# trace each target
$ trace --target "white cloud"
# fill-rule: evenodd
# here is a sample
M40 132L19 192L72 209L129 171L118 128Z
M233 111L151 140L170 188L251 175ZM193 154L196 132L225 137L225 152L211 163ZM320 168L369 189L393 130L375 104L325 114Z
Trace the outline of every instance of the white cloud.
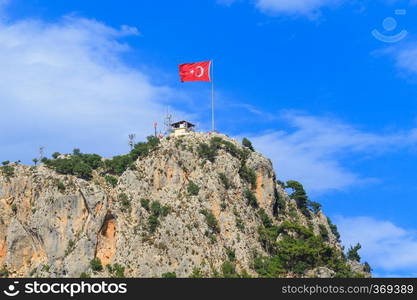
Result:
M320 9L324 7L329 7L334 6L346 1L347 0L255 0L251 2L253 2L258 9L264 13L274 15L280 14L295 15L302 15L307 16L311 18L317 17L320 13ZM218 0L219 3L229 6L233 3L240 1L238 0Z
M282 180L295 179L303 183L309 192L315 193L327 191L344 189L355 184L364 183L375 179L369 178L364 178L343 166L343 159L352 155L373 155L395 150L399 147L406 147L414 144L417 140L416 131L404 132L397 132L393 134L378 134L361 131L336 119L316 117L293 112L287 112L282 116L294 130L290 131L275 131L257 135L249 135L257 149L272 159L278 177Z
M386 52L387 53L393 54L396 60L396 63L399 68L408 72L411 74L416 75L417 73L417 43L408 43L410 44L401 45L397 47L388 49Z
M330 7L331 8L336 8L344 4L352 4L361 7L360 11L364 11L364 5L372 1L356 0L249 0L248 2L254 3L255 7L265 14L274 15L286 15L305 16L312 19L318 17L321 13L322 9ZM229 6L234 3L242 1L244 0L218 0L216 2ZM380 0L380 4L390 5L405 1L402 0ZM417 3L417 0L411 0L410 5Z
M362 246L360 253L364 261L368 261L372 267L391 276L390 273L395 274L395 272L410 272L407 274L403 274L400 276L410 276L414 275L417 268L417 232L402 228L388 221L377 220L369 217L359 217L349 218L340 216L334 219L342 238L342 241L346 248L359 242Z
M398 75L408 80L413 83L415 83L417 78L417 39L408 38L391 46L386 47L375 50L371 54L377 57L384 56L391 57L398 71Z
M257 8L266 13L270 13L274 14L276 13L297 14L304 15L313 16L318 14L320 8L341 2L338 0L258 0L256 4Z
M160 120L169 101L182 98L181 94L166 86L157 85L143 72L139 68L145 68L146 64L140 64L135 68L131 67L123 61L123 54L129 50L129 46L121 42L122 37L140 34L136 28L126 26L116 29L94 20L68 16L55 23L48 23L38 20L22 20L15 22L0 21L0 99L2 114L2 129L0 133L2 144L0 155L4 159L12 157L23 158L31 151L34 158L38 145L45 145L49 151L65 151L69 147L81 147L81 150L94 151L107 155L127 150L126 139L128 133L134 132L141 138L153 132L152 124L154 120ZM160 77L167 76L160 72L154 71Z

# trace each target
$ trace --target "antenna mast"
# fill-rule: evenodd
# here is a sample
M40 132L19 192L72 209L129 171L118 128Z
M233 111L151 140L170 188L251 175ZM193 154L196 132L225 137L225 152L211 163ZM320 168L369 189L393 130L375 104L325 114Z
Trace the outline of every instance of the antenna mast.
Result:
M164 126L165 131L164 135L169 135L171 131L172 117L172 116L169 112L169 107L167 107L166 115L164 119Z

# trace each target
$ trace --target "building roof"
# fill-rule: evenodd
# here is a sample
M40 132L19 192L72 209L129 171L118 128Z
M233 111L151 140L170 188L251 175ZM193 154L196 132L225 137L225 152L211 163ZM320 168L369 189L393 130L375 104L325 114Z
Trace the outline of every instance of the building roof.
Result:
M183 120L181 121L179 121L171 124L171 126L175 126L180 124L185 123L187 124L187 127L195 127L195 125L187 121Z

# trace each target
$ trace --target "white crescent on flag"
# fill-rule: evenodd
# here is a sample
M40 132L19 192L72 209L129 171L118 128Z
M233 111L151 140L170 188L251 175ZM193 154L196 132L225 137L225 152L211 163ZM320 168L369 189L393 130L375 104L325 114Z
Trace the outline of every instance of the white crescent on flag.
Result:
M203 76L204 74L204 68L201 66L197 66L197 68L195 68L200 70L200 74L197 73L195 76L199 78Z

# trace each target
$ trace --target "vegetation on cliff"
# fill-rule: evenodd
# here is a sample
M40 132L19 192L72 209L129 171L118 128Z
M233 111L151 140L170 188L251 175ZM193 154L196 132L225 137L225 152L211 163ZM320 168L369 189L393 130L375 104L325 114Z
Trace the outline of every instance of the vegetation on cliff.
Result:
M55 152L52 157L52 159L44 158L41 160L45 165L53 169L60 174L66 174L73 175L86 180L90 180L92 177L92 171L100 169L102 174L120 175L129 168L133 167L133 163L140 157L143 157L147 155L159 145L159 139L153 136L149 136L146 142L140 142L134 145L129 154L116 156L110 159L104 160L99 154L87 154L81 153L79 149L74 149L72 155L65 155L62 158L59 153ZM114 179L111 177L107 177L107 181L114 186Z
M220 134L207 135L196 133L183 137L160 139L148 136L147 141L135 144L129 153L105 159L96 154L86 154L75 148L71 154L53 153L51 158L44 158L27 172L25 167L5 161L0 168L0 198L2 198L2 177L5 191L15 191L7 187L12 177L27 176L21 188L31 187L31 191L21 190L18 195L31 194L35 200L25 201L13 195L7 195L13 202L0 208L5 220L0 220L0 234L19 220L18 224L25 224L27 218L31 218L32 226L21 234L32 234L29 240L40 241L38 247L44 247L44 240L52 239L46 245L56 245L43 251L53 253L40 263L30 262L31 270L16 270L12 259L0 256L0 278L20 274L34 276L70 276L92 277L99 276L120 277L129 276L190 277L194 278L209 277L245 278L250 277L314 277L316 268L325 268L331 277L362 277L372 270L366 262L359 273L351 269L350 262L360 263L359 244L349 249L346 256L343 252L336 225L323 215L320 204L310 200L302 184L293 180L286 182L277 181L270 162L255 151L251 142L245 138L240 144ZM25 241L19 235L15 240L10 236L9 249ZM24 247L32 247L30 243L19 245L28 253L32 253ZM57 264L49 257L61 259ZM82 258L81 263L73 257ZM59 227L60 222L69 222Z

